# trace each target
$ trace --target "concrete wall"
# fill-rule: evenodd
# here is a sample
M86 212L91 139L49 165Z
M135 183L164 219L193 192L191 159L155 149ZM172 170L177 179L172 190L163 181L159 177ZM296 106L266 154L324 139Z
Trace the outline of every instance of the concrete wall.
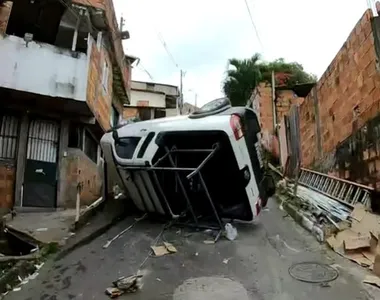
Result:
M367 10L352 31L344 44L318 82L314 90L306 98L300 107L303 166L309 166L319 163L318 138L322 145L322 157L336 151L337 146L354 133L361 126L376 115L380 98L380 77L376 67L376 55L371 22L372 12ZM317 131L317 122L320 122L320 135ZM319 116L315 114L319 110Z
M0 36L0 64L1 68L0 77L0 85L1 87L54 97L59 97L84 101L86 100L87 73L87 56L82 53L73 53L69 50L56 47L48 44L36 42L30 42L27 47L24 40L16 36Z
M165 94L161 93L152 92L146 91L139 91L132 89L131 92L131 101L130 105L133 106L145 106L161 108L165 108L166 106L166 98Z
M81 205L89 205L100 197L102 196L102 174L101 165L98 165L88 158L81 149L67 148L67 156L62 159L62 168L66 168L66 178L61 179L65 181L64 198L64 208L74 208L76 204L77 187L79 183L83 184L80 196L81 201Z
M152 91L164 93L166 95L173 96L177 96L179 95L179 91L178 87L170 85L155 83L151 83L135 81L131 81L131 88L134 89L148 90L151 89Z

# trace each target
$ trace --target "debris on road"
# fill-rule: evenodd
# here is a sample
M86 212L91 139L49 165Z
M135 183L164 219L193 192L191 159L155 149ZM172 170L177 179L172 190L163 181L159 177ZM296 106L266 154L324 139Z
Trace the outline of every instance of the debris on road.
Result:
M158 257L177 252L177 249L170 243L164 242L164 245L156 246L151 246L151 248L155 256Z
M124 230L122 231L106 243L103 247L103 249L105 249L109 247L113 241L114 241L120 237L129 230L136 225L139 221L143 220L146 216L146 214L145 214L140 218L135 219L135 222Z
M237 229L229 223L228 222L225 226L225 234L228 240L232 241L235 240L238 234L237 231Z
M215 244L215 241L213 240L204 240L203 243L206 244Z
M134 293L141 289L142 287L142 279L143 275L131 275L133 276L126 277L122 277L113 282L113 287L110 287L106 289L105 293L111 298L116 298L126 293Z
M363 284L364 283L375 286L379 288L380 288L380 278L376 276L367 275L365 279L363 280Z

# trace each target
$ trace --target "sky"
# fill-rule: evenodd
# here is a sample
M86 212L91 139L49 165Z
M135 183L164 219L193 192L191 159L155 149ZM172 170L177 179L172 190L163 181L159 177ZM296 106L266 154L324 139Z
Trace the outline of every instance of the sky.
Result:
M321 76L342 46L352 29L368 7L368 0L271 0L247 0L258 34L258 38L253 26L244 0L113 0L118 20L122 15L125 20L124 28L130 32L130 39L123 42L125 53L139 57L140 64L133 68L132 79L137 80L179 85L180 79L180 69L184 70L183 87L184 101L193 104L197 97L197 107L223 95L221 88L230 58L248 58L257 52L261 54L263 60L273 60L281 57L290 62L295 61L301 63L306 71Z

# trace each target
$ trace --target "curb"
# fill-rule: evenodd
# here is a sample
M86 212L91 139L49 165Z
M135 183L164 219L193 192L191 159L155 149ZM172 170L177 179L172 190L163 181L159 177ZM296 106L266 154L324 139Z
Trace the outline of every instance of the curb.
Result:
M301 211L295 206L287 202L289 198L284 195L276 193L276 197L278 200L278 202L282 203L283 209L292 217L294 221L305 229L309 232L321 243L325 242L325 234L322 228L321 228L317 225Z
M57 261L62 259L70 253L74 251L76 249L85 245L89 243L93 240L107 231L116 224L123 219L123 215L122 215L113 219L108 223L103 226L102 226L83 238L77 241L70 245L63 247L63 249L54 257L54 261Z

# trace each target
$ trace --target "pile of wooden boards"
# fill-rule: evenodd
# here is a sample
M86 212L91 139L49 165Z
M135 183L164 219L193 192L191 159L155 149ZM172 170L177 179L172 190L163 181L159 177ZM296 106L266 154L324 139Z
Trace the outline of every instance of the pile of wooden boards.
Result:
M351 220L351 227L345 229L330 237L326 240L329 245L334 251L364 267L368 268L373 271L376 275L380 277L380 216L372 213L367 210L366 207L361 204L357 204L349 217Z

